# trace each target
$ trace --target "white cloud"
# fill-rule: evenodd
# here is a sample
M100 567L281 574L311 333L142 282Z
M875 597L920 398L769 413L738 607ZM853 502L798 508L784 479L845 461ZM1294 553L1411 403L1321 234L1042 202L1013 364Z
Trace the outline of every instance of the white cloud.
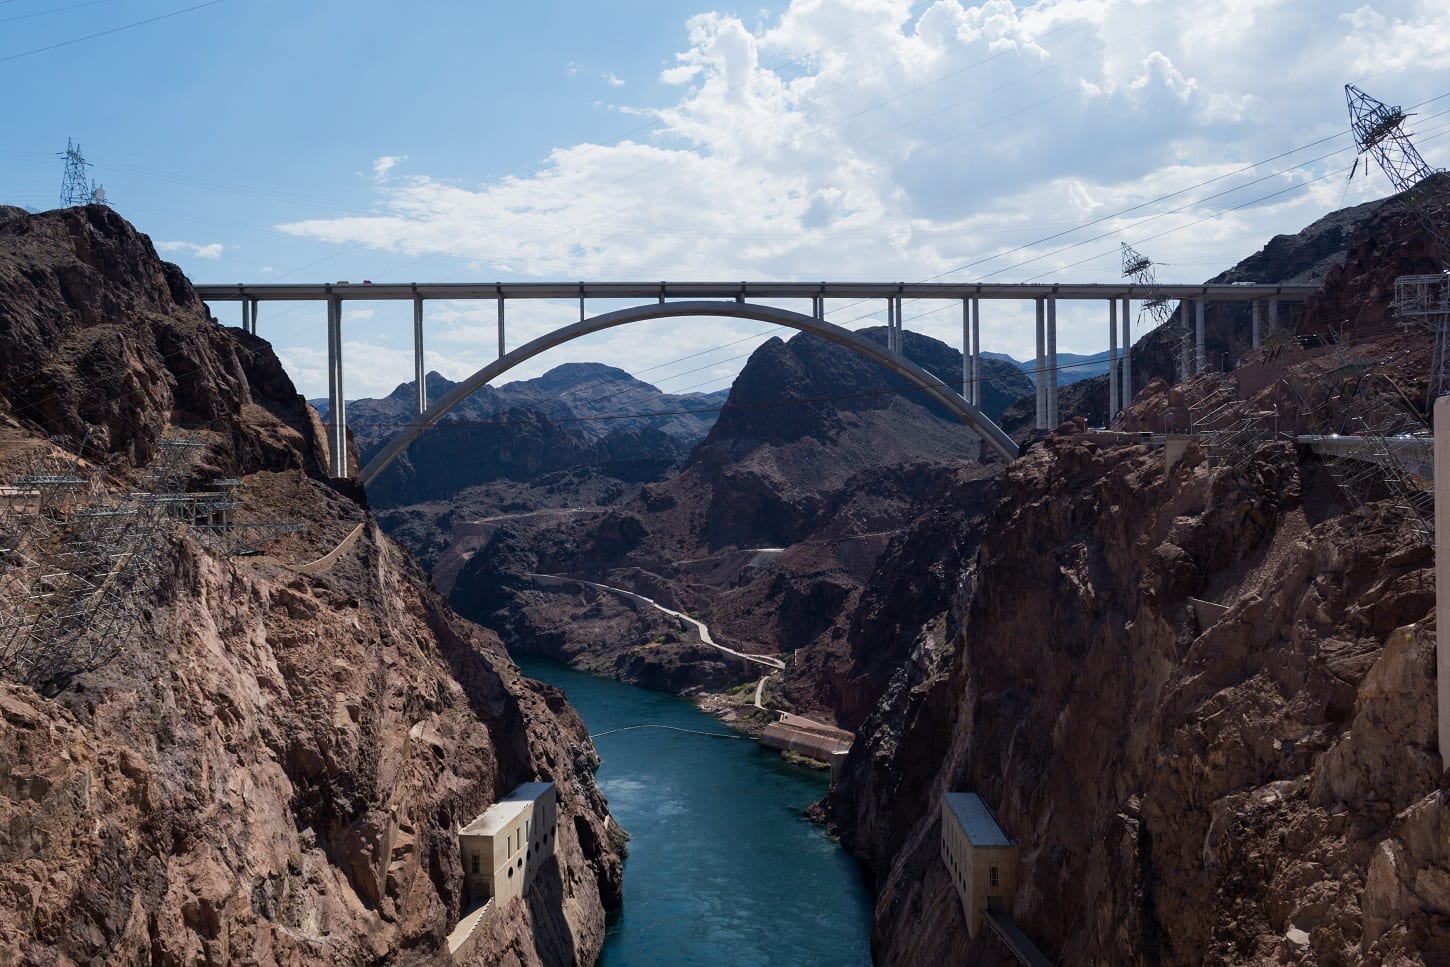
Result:
M617 76L612 72L604 72L601 76L610 87L620 87L624 86L626 82Z
M1351 48L1353 70L1357 73L1394 71L1406 69L1425 71L1445 70L1450 64L1450 33L1444 29L1446 11L1441 0L1420 0L1403 16L1386 15L1382 8L1402 5L1362 6L1342 16L1352 30Z
M382 156L373 161L372 172L374 179L381 181L386 179L389 174L401 161L406 160L406 156Z
M156 249L160 252L171 254L176 253L186 253L200 259L215 260L222 256L224 249L223 243L214 243L200 244L183 241L160 241L155 243Z
M1117 242L1135 243L1185 281L1202 280L1253 252L1276 233L1295 231L1329 209L1387 192L1383 178L1343 182L1352 157L1347 137L1241 172L1248 165L1345 130L1344 69L1384 71L1399 43L1420 59L1369 81L1388 100L1409 105L1442 93L1420 67L1450 62L1434 0L1386 0L1370 8L1339 0L1040 0L1036 3L884 0L792 0L776 19L758 28L720 11L690 17L687 44L658 75L668 104L616 108L657 122L649 135L607 144L560 144L535 168L474 186L424 174L378 182L373 212L296 221L281 230L341 245L361 245L408 260L444 255L461 258L472 278L699 278L1105 280L1117 277ZM689 339L631 339L619 362L640 368L714 344L719 330L675 327ZM1002 305L983 315L991 349L1022 355L1032 352L1032 330L1020 308ZM1063 309L1063 350L1094 352L1107 340L1095 306ZM463 362L468 338L488 343L489 307L432 341ZM948 307L921 306L923 330L959 342L960 325ZM519 334L548 324L549 312L519 308ZM1421 145L1431 162L1447 157L1441 141ZM838 322L881 309L842 306ZM1448 122L1419 119L1428 138Z

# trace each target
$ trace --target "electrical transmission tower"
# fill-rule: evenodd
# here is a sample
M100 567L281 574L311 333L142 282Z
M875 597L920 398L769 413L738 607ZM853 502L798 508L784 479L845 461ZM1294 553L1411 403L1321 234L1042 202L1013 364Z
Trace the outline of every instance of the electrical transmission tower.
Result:
M1148 297L1140 302L1141 311L1150 314L1155 328L1162 328L1171 339L1176 336L1180 345L1179 379L1185 379L1193 374L1186 315L1177 327L1171 326L1175 313L1171 300L1164 295L1156 281L1154 263L1127 243L1121 243L1122 277L1133 279L1134 283L1147 289Z
M1437 205L1427 183L1439 172L1426 163L1402 127L1409 116L1399 107L1388 106L1353 85L1345 85L1346 97L1358 152L1371 155L1406 202L1431 239L1434 254L1444 266L1449 249L1450 220L1441 205ZM1403 276L1396 279L1395 312L1403 325L1420 324L1436 335L1429 379L1427 409L1435 398L1450 391L1446 369L1450 359L1450 271L1431 275Z
M66 152L57 156L66 159L60 201L62 207L82 206L95 203L104 204L106 199L105 189L89 179L86 171L91 165L83 158L80 144L73 144L69 138Z

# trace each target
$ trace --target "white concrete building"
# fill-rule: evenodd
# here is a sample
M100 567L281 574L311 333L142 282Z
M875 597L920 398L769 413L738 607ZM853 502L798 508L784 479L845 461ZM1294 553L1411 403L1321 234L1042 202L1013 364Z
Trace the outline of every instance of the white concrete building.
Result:
M480 906L491 899L501 904L525 893L540 868L554 854L557 831L557 794L553 782L530 782L519 786L458 832L467 889L466 907Z
M976 793L954 792L943 795L941 826L942 832L941 855L961 899L971 938L978 936L983 924L983 911L988 910L1010 914L1017 885L1019 861L1019 844L1005 835L988 807Z

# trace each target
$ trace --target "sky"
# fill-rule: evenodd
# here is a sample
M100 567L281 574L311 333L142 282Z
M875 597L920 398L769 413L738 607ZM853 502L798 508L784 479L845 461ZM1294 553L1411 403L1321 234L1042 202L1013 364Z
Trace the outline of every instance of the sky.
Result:
M1429 164L1450 166L1450 44L1441 0L1038 0L782 0L740 8L693 0L382 3L375 0L0 0L0 202L44 210L58 204L67 139L77 141L111 204L196 282L461 282L614 280L1117 281L1121 241L1152 257L1160 282L1198 283L1332 210L1391 193L1378 168L1348 175L1355 158L1342 87L1348 82L1415 113L1408 127ZM672 392L723 390L761 340L790 333L747 322L672 320L622 327L554 350L510 375L531 376L568 360L608 362ZM412 377L411 305L346 303L343 346L350 397L384 395ZM488 364L497 353L493 303L428 303L427 366L457 380ZM326 395L323 305L263 303L258 324L305 396ZM983 302L982 348L1028 358L1034 342L1030 305ZM1108 346L1104 305L1060 304L1059 351L1093 354ZM510 304L509 347L578 318L577 302ZM906 305L905 326L961 346L960 304L920 302ZM850 328L884 324L885 305L828 302L827 319ZM224 325L241 323L235 302L211 307Z

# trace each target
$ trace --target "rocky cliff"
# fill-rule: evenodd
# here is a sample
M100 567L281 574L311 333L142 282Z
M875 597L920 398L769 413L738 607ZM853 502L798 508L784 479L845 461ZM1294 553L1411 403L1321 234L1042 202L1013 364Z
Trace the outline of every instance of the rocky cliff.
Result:
M671 620L604 593L538 588L528 573L565 573L640 592L705 618L717 640L752 653L796 654L811 674L788 689L793 707L832 716L849 704L848 721L858 720L875 694L863 688L872 678L826 683L826 677L846 675L838 659L850 647L838 618L850 612L877 559L944 479L966 464L977 477L996 474L997 465L978 462L979 442L967 428L933 407L884 369L824 340L803 334L787 341L769 340L755 351L733 386L719 419L679 472L601 513L528 515L476 525L480 533L466 563L450 574L450 599L461 612L499 631L510 646L534 650L654 687L718 689L761 674L759 669L700 646ZM934 339L907 332L905 354L945 381L960 379L961 354ZM1008 363L992 360L987 365L996 404L1030 384ZM866 337L884 342L884 330L864 330Z
M879 890L873 946L880 964L992 962L1002 954L991 939L969 940L954 886L939 857L941 794L978 791L1021 845L1022 873L1014 914L1029 935L1060 963L1441 963L1450 959L1450 804L1441 788L1443 765L1435 734L1434 551L1395 499L1348 500L1327 464L1266 432L1251 440L1203 439L1170 469L1162 451L1093 435L1081 420L1065 424L1008 467L999 504L976 525L947 496L932 511L953 533L930 558L932 578L903 587L896 610L910 620L886 639L903 653L822 812L873 873ZM1297 342L1254 356L1228 379L1211 375L1172 388L1160 379L1144 389L1124 423L1150 427L1223 389L1247 412L1283 407L1285 423L1313 431L1343 417L1366 370L1375 370L1398 399L1423 399L1429 335L1368 326L1336 346L1307 349ZM1343 268L1331 268L1306 320L1331 304L1364 321L1384 317L1388 268L1364 254L1415 248L1403 222L1362 217L1340 242L1350 255Z
M1397 195L1326 214L1296 234L1275 236L1261 250L1206 281L1211 284L1245 283L1325 285L1325 291L1301 307L1281 306L1280 328L1316 344L1383 336L1394 323L1388 310L1395 276L1437 271L1438 261L1411 208ZM1231 369L1252 355L1252 309L1247 303L1210 304L1205 312L1205 357L1211 370ZM1180 349L1175 333L1181 332L1183 307L1178 308L1170 326L1141 334L1132 350L1134 395L1158 378L1171 385L1176 380ZM1109 396L1106 377L1098 376L1062 388L1060 413L1084 417L1091 426L1107 425ZM1019 437L1033 424L1032 398L1023 398L1004 414L1004 428ZM1433 205L1450 206L1450 177L1438 176L1423 186ZM1348 302L1333 294L1352 282L1358 295ZM1267 333L1270 324L1266 314L1263 324ZM1162 423L1151 428L1162 433Z
M215 325L176 268L160 262L148 240L108 209L90 206L32 216L0 209L0 464L11 470L30 464L48 435L64 434L94 460L106 458L119 485L154 454L158 439L181 432L204 445L192 473L194 484L218 475L240 477L238 516L302 525L258 557L229 558L201 534L179 524L155 557L158 578L119 657L50 698L22 686L0 685L0 962L309 963L449 962L443 939L461 912L463 871L454 832L519 782L540 779L558 784L561 818L557 860L545 867L532 899L496 910L481 963L588 963L603 943L603 907L619 900L620 861L592 775L593 753L582 725L557 691L521 678L494 637L454 617L408 554L382 536L356 499L323 479L324 450L316 423L264 342Z

